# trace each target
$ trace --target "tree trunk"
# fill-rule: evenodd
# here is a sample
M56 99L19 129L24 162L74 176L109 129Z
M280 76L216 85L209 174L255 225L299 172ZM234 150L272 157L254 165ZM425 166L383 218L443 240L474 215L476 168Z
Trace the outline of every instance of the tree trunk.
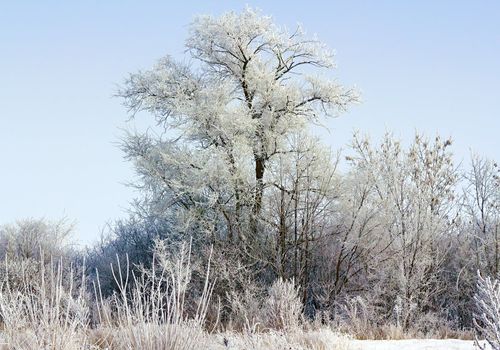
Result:
M252 211L252 225L251 229L254 237L258 234L258 221L261 212L264 188L264 184L265 160L264 156L254 155L255 161L255 178L256 184L254 196L254 201Z

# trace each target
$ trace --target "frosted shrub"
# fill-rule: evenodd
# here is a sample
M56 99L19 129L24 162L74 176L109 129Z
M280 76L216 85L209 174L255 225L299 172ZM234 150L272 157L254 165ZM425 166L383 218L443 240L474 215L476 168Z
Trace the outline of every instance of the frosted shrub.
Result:
M21 289L26 288L28 284L36 284L40 279L40 261L32 259L15 260L13 259L5 259L0 265L0 281L2 281L1 289Z
M240 292L233 292L228 295L228 299L231 309L231 323L229 329L236 330L243 330L247 332L256 332L268 328L274 330L286 330L293 329L298 327L303 307L299 297L297 288L294 281L285 281L280 278L274 282L267 292L267 296L254 285L250 283L248 288Z
M268 327L278 330L289 330L298 327L303 306L299 297L297 288L294 281L286 281L281 278L274 282L269 291L268 297L264 304L264 309L266 313L266 322Z
M358 297L348 298L341 306L341 311L343 315L344 321L349 333L353 334L358 335L362 334L373 328L372 321L373 323L373 315L368 308L367 302L360 296L356 296Z
M474 316L473 322L476 330L476 345L483 350L487 350L486 345L482 345L478 339L479 336L483 337L493 350L500 350L500 284L499 280L488 277L484 278L478 273L477 290L476 294L474 298L477 309L473 316Z
M43 219L26 219L17 221L16 224L0 226L0 258L3 259L7 258L12 261L32 260L37 263L42 261L47 264L53 259L57 259L67 256L70 251L69 239L72 235L73 225L65 219L57 221L50 221Z
M71 236L73 227L71 223L64 219L57 221L51 221L43 219L25 219L16 221L14 224L4 225L0 226L0 280L3 284L4 289L7 285L12 289L18 289L27 288L30 284L34 288L40 284L41 269L44 268L44 273L49 271L56 266L50 266L53 262L61 259L68 260L73 258L69 240ZM69 271L62 271L64 275Z
M264 322L263 317L262 298L257 294L259 294L253 283L250 287L241 292L237 292L231 291L228 295L228 299L231 310L231 323L229 328L235 330L243 330L250 331L255 330Z

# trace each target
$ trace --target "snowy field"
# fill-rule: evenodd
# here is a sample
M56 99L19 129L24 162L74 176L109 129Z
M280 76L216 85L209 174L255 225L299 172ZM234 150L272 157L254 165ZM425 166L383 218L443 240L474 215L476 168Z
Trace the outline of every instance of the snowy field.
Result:
M351 341L349 349L352 350L468 350L479 349L474 345L474 341L449 339L447 340L421 339L411 339L407 340L355 340Z

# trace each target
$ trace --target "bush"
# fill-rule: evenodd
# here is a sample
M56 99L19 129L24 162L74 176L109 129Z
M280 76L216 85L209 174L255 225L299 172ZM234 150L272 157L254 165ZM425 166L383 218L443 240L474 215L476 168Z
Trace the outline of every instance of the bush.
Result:
M294 280L286 281L279 277L272 285L269 290L268 296L264 303L264 308L266 315L266 323L267 327L277 330L291 330L298 327L303 307L302 303L298 294L298 290L295 284Z
M473 321L476 331L476 344L480 349L485 350L487 346L481 344L478 339L481 336L485 338L486 342L490 345L492 350L500 350L500 284L499 280L488 277L484 278L478 273L477 287L477 291L474 297L477 309L473 316L474 316Z
M110 266L116 262L118 256L122 261L129 260L131 272L139 272L137 268L139 266L150 268L153 260L155 241L165 239L172 236L170 231L169 224L166 220L156 219L139 219L132 217L127 220L119 220L108 226L108 229L103 234L100 241L89 250L86 255L86 264L89 277L95 279L96 270L98 270L101 289L103 296L107 297L118 291L118 287L115 282Z
M7 225L0 227L0 258L7 258L10 260L30 260L38 262L42 260L42 254L45 259L44 262L48 263L52 259L57 259L68 255L70 251L69 239L73 230L73 225L65 219L57 221L50 221L43 219L33 219L18 220L15 224Z

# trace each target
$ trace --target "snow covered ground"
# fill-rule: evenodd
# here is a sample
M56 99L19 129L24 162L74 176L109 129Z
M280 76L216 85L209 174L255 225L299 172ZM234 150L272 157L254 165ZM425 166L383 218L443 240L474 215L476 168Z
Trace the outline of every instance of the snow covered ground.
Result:
M472 341L448 339L449 340L421 339L411 339L407 340L351 340L349 349L352 350L477 350L478 348L474 346L474 342Z

